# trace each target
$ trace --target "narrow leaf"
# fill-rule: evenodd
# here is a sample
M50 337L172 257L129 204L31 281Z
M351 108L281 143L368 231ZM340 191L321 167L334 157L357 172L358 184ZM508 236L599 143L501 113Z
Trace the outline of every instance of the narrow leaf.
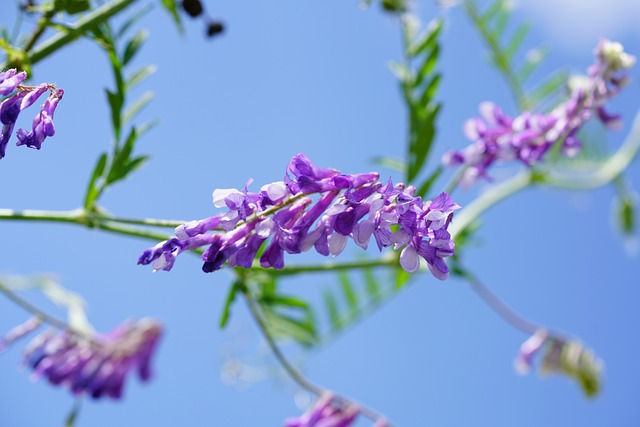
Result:
M504 31L509 20L511 12L506 7L502 7L497 15L497 21L494 29L493 34L496 40L501 40L503 36Z
M129 162L129 159L137 138L137 132L135 126L130 132L125 143L120 150L116 152L115 156L112 163L111 168L107 176L106 180L108 184L113 183L126 177L126 166Z
M85 197L84 206L87 210L92 207L98 195L99 191L96 187L97 180L101 177L104 172L107 161L107 153L102 153L97 162L95 166L88 185Z
M417 75L414 82L414 87L418 87L422 82L426 76L431 74L436 66L439 55L440 49L438 45L436 45L427 57L418 71Z
M121 114L124 100L122 95L116 92L112 92L108 89L104 91L106 91L108 102L110 106L111 112L111 116L114 133L116 140L119 136L121 127Z
M432 49L442 29L443 25L443 20L439 19L431 21L425 32L421 35L419 40L411 46L408 50L408 54L410 57L414 57L424 52L429 49Z
M153 9L153 7L150 3L137 12L121 25L120 29L117 32L117 38L121 37L128 31L130 27L138 21L145 15Z
M126 109L123 115L122 121L123 125L129 122L143 109L153 100L154 96L153 92L145 92L139 99Z
M389 169L404 173L406 172L407 166L405 162L399 159L394 158L386 156L379 156L372 159L373 163Z
M404 287L411 277L411 274L407 272L403 269L399 267L396 271L396 276L394 286L396 289L400 289Z
M176 0L162 0L162 4L165 9L171 16L179 32L181 33L183 32L183 28L179 13L178 12L178 5Z
M370 299L374 303L378 303L381 298L380 291L380 287L378 282L376 279L372 269L365 269L363 273L364 275L365 282L367 293Z
M540 49L533 49L527 52L525 56L525 62L522 66L517 72L517 76L520 81L524 82L544 59L547 56L548 52L547 50L539 48Z
M487 10L482 14L481 19L485 24L490 22L490 21L494 19L497 14L504 6L504 0L496 0L495 2L491 4Z
M349 276L345 272L341 272L338 274L343 295L346 301L351 313L355 312L358 308L358 299Z
M312 324L306 321L293 318L276 312L266 308L263 312L270 331L275 336L281 338L291 338L297 341L301 344L307 346L314 344L318 339Z
M227 324L230 317L231 312L231 308L236 299L237 293L239 289L238 282L235 282L230 288L226 298L225 302L219 323L220 330L221 329L225 328Z
M509 42L504 52L505 55L508 61L512 62L514 56L524 40L530 29L530 26L526 24L521 24L516 31Z
M148 30L139 30L136 34L127 44L124 52L121 61L123 65L127 65L133 58L139 50L145 40L148 36Z
M333 294L330 290L326 290L323 294L324 301L326 306L329 317L331 324L333 330L339 330L343 327L342 322L339 312L336 300Z
M441 75L442 74L438 73L433 76L427 84L420 98L420 104L425 106L431 103L434 98L437 91L439 87L441 79Z
M130 76L126 83L126 88L131 89L139 84L151 75L157 71L157 67L154 65L149 65L139 69Z

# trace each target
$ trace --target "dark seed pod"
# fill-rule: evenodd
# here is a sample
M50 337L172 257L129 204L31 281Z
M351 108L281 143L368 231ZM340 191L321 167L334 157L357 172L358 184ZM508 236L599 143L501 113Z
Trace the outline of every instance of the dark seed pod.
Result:
M207 25L207 35L208 37L212 37L223 32L224 30L224 26L222 22L216 21L210 21Z
M188 15L192 17L196 17L202 14L203 10L203 6L200 0L182 0L182 7Z

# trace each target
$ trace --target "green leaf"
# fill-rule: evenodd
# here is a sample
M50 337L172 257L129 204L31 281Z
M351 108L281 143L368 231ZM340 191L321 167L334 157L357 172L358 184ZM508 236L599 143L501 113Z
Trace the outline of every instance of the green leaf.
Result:
M480 19L485 23L487 23L492 20L494 19L497 14L504 6L504 0L496 0L495 2L491 4L487 10L482 15Z
M414 43L408 48L407 53L410 57L414 57L428 50L432 49L437 42L437 38L439 35L443 27L443 20L439 19L434 19L436 20L431 21L426 30L420 37L418 41Z
M381 297L380 292L380 287L378 282L376 279L372 269L365 269L363 272L367 292L368 296L373 303L376 304L380 301Z
M402 289L411 278L411 274L407 272L403 269L399 267L396 271L396 276L394 285L395 289Z
M54 0L54 11L60 11L65 12L68 14L74 14L82 12L89 10L90 6L89 0Z
M305 310L309 309L309 304L305 301L295 297L290 296L276 295L268 298L268 304L273 305L304 309Z
M139 99L126 109L123 114L122 123L125 124L129 122L143 109L153 100L154 96L153 92L148 91L143 94Z
M153 74L157 71L157 67L154 65L148 65L137 70L127 79L126 84L126 88L130 89L136 86Z
M528 79L531 74L544 59L547 55L548 51L539 47L538 49L530 49L525 56L525 62L517 73L518 79L523 82Z
M338 274L339 279L344 298L348 305L349 309L352 314L357 311L358 307L358 300L357 295L354 289L350 279L346 273L341 271Z
M331 324L333 330L339 330L343 327L336 300L333 294L330 290L325 290L323 294L324 301L326 306L329 317Z
M439 45L436 45L431 51L419 69L416 77L414 83L414 87L418 87L422 82L426 76L432 73L437 63L440 51Z
M265 309L263 313L270 332L274 337L283 338L292 338L301 344L306 346L310 346L317 342L317 336L312 323L308 319L304 320L296 319L295 318L278 313L269 309Z
M134 24L138 21L145 15L153 9L153 7L151 4L147 4L122 24L120 28L117 32L117 37L119 38L123 36L129 29Z
M504 53L508 61L511 62L515 54L521 45L524 40L530 29L530 26L526 24L521 24L516 31L509 42L509 43L504 51Z
M178 12L178 4L176 0L161 0L162 4L165 9L171 16L179 32L181 33L183 32L183 28L179 13Z
M399 159L394 158L386 156L379 156L372 159L373 163L389 169L404 173L406 172L407 166L405 162Z
M77 420L81 407L81 402L80 398L77 398L70 412L67 416L65 422L65 427L74 427L75 424Z
M102 153L98 160L94 169L88 185L85 197L84 206L87 209L91 208L99 194L99 190L96 186L97 180L101 177L104 172L108 157L106 153Z
M236 299L237 292L244 287L243 283L239 281L235 281L231 286L227 295L219 323L220 329L224 329L226 326L230 317L231 312L231 308Z
M512 12L505 7L503 7L497 12L496 24L493 30L493 34L496 40L501 40L503 36L504 31L509 20L511 13Z
M120 150L116 151L111 167L106 179L107 184L111 184L126 177L128 172L131 172L127 166L130 162L129 159L137 138L137 131L135 127L130 130L130 132L125 143Z
M113 126L114 133L117 139L119 137L121 126L121 117L122 109L124 101L123 95L119 92L112 92L106 88L107 99L110 106L111 112L111 118Z
M414 141L410 148L410 157L408 175L408 180L409 182L413 181L420 172L428 157L432 146L435 135L435 121L440 110L440 104L439 104L429 110L426 118L420 122Z
M133 58L139 50L145 40L148 36L148 30L139 30L136 34L127 44L121 60L122 65L127 65Z
M441 78L441 74L437 73L432 77L426 86L420 98L420 104L425 106L431 103L434 98L438 88L439 88Z

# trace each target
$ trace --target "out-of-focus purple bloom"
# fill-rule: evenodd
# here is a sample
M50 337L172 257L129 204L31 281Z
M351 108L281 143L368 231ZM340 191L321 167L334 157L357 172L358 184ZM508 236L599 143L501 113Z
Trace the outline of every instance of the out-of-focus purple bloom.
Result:
M360 411L355 405L344 405L336 401L332 395L328 394L319 399L313 407L308 412L297 418L289 419L285 422L285 427L349 427L354 423Z
M32 317L23 323L15 327L7 333L2 337L0 339L0 353L4 351L14 343L14 342L36 330L42 324L41 320L37 317Z
M162 332L161 326L154 320L144 319L135 323L131 322L125 323L107 334L93 337L89 340L67 331L58 333L48 330L35 337L25 349L24 364L33 370L36 378L47 378L50 383L68 388L75 395L87 394L93 398L109 397L115 399L121 398L126 377L132 371L136 371L140 379L146 382L151 378L151 360Z
M503 113L498 106L490 102L485 102L480 105L480 117L468 120L464 126L464 135L474 143L460 151L451 150L444 155L443 163L450 166L467 166L460 183L464 187L468 187L479 178L489 179L487 171L493 164L517 160L529 166L542 161L551 147L558 143L562 144L562 152L568 157L574 156L580 151L581 143L576 135L582 126L595 115L608 129L616 129L620 127L620 115L607 113L605 103L619 91L629 80L627 75L621 73L634 65L636 58L624 52L622 45L603 39L595 49L596 63L588 68L587 76L571 78L568 85L570 92L569 99L546 114L526 111L516 117L511 117Z
M250 192L246 184L242 191L234 189L214 190L213 195L214 206L228 208L226 213L197 221L192 221L176 228L176 237L160 243L144 252L138 260L139 264L153 264L154 270L170 270L180 252L201 246L210 245L203 255L205 273L219 270L226 262L229 267L251 267L261 245L267 245L258 262L262 267L280 269L285 266L284 253L296 254L314 248L319 254L336 256L341 253L349 239L364 249L373 235L379 250L393 245L395 249L402 250L400 265L410 272L418 270L421 258L425 260L431 272L439 279L446 279L449 270L443 259L454 254L454 244L446 230L456 209L461 208L445 192L430 202L414 196L415 188L399 184L394 186L390 179L384 186L378 179L378 173L346 175L336 170L317 167L303 153L293 157L286 169L284 180L263 186L258 194Z
M26 72L20 72L18 73L16 69L10 69L4 72L0 72L0 95L5 96L9 94L15 90L26 77Z
M9 70L0 74L0 93L6 95L17 89L17 93L3 100L0 104L0 121L2 125L0 132L0 159L4 157L6 152L6 147L13 132L15 124L20 112L34 104L45 91L50 91L50 95L33 121L32 130L18 129L17 134L18 141L17 145L25 145L31 148L40 149L45 138L55 134L55 128L53 122L53 117L56 106L62 98L64 93L62 89L57 89L52 85L45 83L38 86L20 86L19 84L27 74L23 72L15 74L15 70Z
M600 388L600 375L602 368L602 362L595 357L593 353L582 345L579 341L567 339L549 334L546 330L540 329L522 344L514 361L515 369L521 374L529 373L533 367L533 361L537 354L542 353L542 360L540 366L540 373L544 375L553 374L562 374L577 380L585 393L589 396L597 394Z

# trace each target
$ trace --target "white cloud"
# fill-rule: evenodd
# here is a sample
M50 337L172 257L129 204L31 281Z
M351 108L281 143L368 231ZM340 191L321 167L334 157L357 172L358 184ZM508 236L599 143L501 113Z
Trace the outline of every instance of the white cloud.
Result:
M640 15L640 1L636 0L520 0L516 6L526 14L531 14L530 19L533 23L538 25L542 30L546 29L559 48L570 49L584 49L594 46L600 37L607 37L613 39L617 39L629 34L640 35L640 26L637 19Z

